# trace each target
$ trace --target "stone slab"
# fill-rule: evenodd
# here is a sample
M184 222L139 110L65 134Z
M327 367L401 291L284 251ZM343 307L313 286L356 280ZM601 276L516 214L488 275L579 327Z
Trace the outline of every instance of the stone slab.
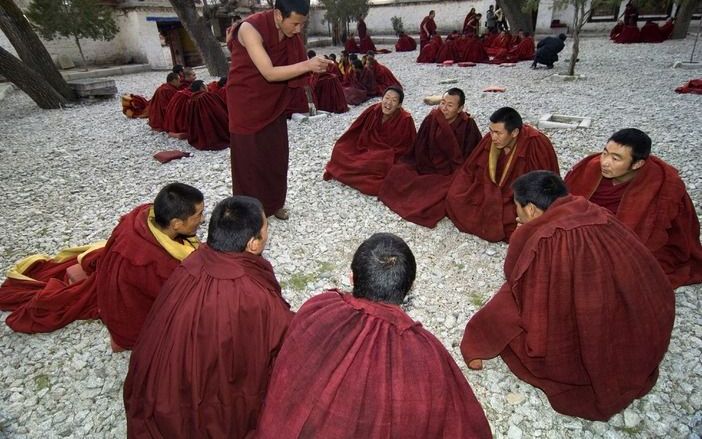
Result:
M702 69L702 62L690 62L678 61L673 64L673 68L679 68L689 70L693 70Z
M541 116L537 124L538 128L547 129L567 129L590 128L593 119L586 117L554 114L549 113Z
M91 78L89 79L81 79L68 81L69 86L72 88L78 97L103 96L114 96L117 92L116 82L112 79L98 78Z

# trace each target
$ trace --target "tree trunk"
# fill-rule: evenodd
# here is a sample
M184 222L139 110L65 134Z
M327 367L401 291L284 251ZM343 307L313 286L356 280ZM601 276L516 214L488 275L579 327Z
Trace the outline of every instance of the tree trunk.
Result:
M78 36L74 35L75 42L79 50L80 55L82 59L83 66L87 71L87 62L83 52L81 44L80 44Z
M229 64L219 43L214 36L211 30L205 23L203 18L199 16L192 0L169 0L180 20L193 40L204 59L210 75L218 77L225 77L228 73Z
M518 0L502 0L500 3L501 7L510 29L514 30L521 29L526 32L533 32L534 28L532 21L531 13L522 11L524 1Z
M28 95L41 109L57 109L66 104L66 99L57 92L43 77L33 70L27 67L25 64L2 47L0 47L0 74L6 77L9 81L17 86Z
M0 27L16 51L21 60L25 63L26 67L33 70L39 74L59 93L67 100L75 100L76 98L72 90L60 73L45 47L21 11L15 4L13 0L0 0Z
M676 12L676 16L673 33L670 38L673 39L684 39L687 35L694 10L697 8L702 0L679 0L679 6Z
M573 24L573 35L572 33L573 40L570 60L568 70L568 75L573 76L575 75L575 67L577 60L579 52L579 33L585 21L583 15L584 17L583 4L577 5L576 3L575 8Z

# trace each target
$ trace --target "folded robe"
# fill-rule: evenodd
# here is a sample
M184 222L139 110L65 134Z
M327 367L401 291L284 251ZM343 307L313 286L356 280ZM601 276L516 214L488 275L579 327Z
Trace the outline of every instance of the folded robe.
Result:
M187 140L190 145L199 150L221 150L227 148L230 142L230 137L228 129L228 116L225 102L218 94L206 91L201 91L193 94L190 99L190 102L186 109L186 122L188 127L187 136Z
M410 113L401 108L388 120L383 124L382 103L378 103L366 109L337 141L333 149L330 160L327 164L324 176L325 180L335 179L368 195L377 195L381 184L387 173L398 158L406 153L411 146L416 136L416 130L413 119Z
M165 117L167 108L169 104L178 91L178 89L169 83L165 83L158 87L158 88L149 102L149 119L148 123L151 128L158 131L166 131L165 126Z
M423 121L410 151L398 160L388 173L380 188L378 198L397 214L407 220L426 227L434 227L446 215L445 198L454 173L463 163L481 139L480 131L474 119L464 111L449 125L440 109L434 109Z
M467 324L460 349L466 362L500 355L517 377L543 390L555 411L588 419L605 421L648 392L656 382L659 365L668 347L674 320L674 293L664 274L651 254L630 231L606 210L578 196L569 195L556 200L541 216L518 228L511 238L504 267L506 282L490 301L474 315Z
M685 93L702 94L702 78L694 79L687 82L674 90L678 93Z
M148 118L149 108L149 101L140 95L129 94L121 96L121 102L123 114L129 118Z
M700 225L694 207L683 182L676 169L657 157L651 155L624 191L616 213L617 218L634 232L657 259L674 287L702 282L702 246L700 242ZM575 165L565 178L566 184L573 195L580 195L590 198L598 187L602 179L600 163L600 154L593 154Z
M163 123L163 130L172 133L183 133L187 134L189 128L187 123L188 107L192 93L188 88L177 92L173 97L167 107L166 110Z
M165 151L161 151L155 154L154 153L154 158L163 164L170 162L170 161L186 157L190 157L192 155L191 153L178 150L167 150Z
M407 315L400 307L352 297L334 290L316 296L306 302L293 319L275 365L255 438L287 439L308 437L344 439L359 438L377 439L384 438L491 438L491 432L483 411L464 376L440 341Z
M508 241L511 234L516 229L516 212L513 201L512 182L520 176L533 170L549 170L559 174L559 169L556 154L549 139L535 128L525 124L518 134L515 146L509 156L505 156L492 145L490 133L486 134L462 167L455 174L446 199L447 214L459 230L475 235L489 241Z
M203 245L177 268L164 286L143 329L143 333L131 356L129 370L124 386L128 438L242 438L255 427L260 407L265 394L274 359L293 314L284 300L270 264L260 256L247 253L222 253Z

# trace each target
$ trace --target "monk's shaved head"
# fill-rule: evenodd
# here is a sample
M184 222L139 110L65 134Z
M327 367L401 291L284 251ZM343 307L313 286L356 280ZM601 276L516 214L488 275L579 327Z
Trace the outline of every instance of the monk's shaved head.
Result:
M547 210L553 202L562 197L568 195L568 191L561 177L550 171L539 170L530 172L521 176L514 181L511 186L514 194L514 200L522 207L526 206L530 203L537 207L543 211Z
M196 80L191 84L190 89L193 93L206 90L207 89L204 83L204 81L200 80Z
M453 96L457 96L459 99L459 106L464 106L465 102L465 93L459 88L454 88L456 87L449 89L446 93L446 95Z
M179 81L180 78L178 74L173 72L172 72L167 75L166 82L171 83L177 80Z
M185 220L189 217L196 213L196 209L197 205L203 203L204 199L202 192L195 188L186 184L176 182L167 185L160 190L154 201L154 206L155 220L156 224L162 228L167 228L173 219Z
M246 196L231 196L217 204L211 216L208 231L207 243L209 247L221 252L242 252L247 249L247 245L251 239L261 238L261 234L265 221L264 211L260 201L255 198Z
M416 275L416 261L410 248L402 239L395 235L388 233L376 233L361 244L354 255L351 266L353 275L353 297L364 298L372 301L396 304L401 304L407 293L411 288Z
M614 133L608 140L630 148L632 155L632 163L647 159L650 154L652 141L650 137L647 134L640 130L635 128L625 128Z
M288 18L292 13L296 13L300 15L307 16L309 12L310 4L310 0L276 0L274 8L280 11L283 18Z
M512 132L516 129L521 129L523 124L522 118L520 114L514 109L510 107L502 107L493 113L490 117L490 122L495 124L500 123L504 123L504 127L508 132Z

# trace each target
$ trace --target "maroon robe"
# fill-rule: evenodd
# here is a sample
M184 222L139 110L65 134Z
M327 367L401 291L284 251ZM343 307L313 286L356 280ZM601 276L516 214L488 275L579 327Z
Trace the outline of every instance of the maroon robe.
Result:
M689 81L674 90L677 93L683 93L702 94L702 78L694 79Z
M480 39L473 36L463 36L456 41L457 60L461 62L485 63L489 62L489 57Z
M333 290L315 296L303 305L293 320L275 365L258 427L254 437L275 439L304 437L345 439L358 438L378 439L383 438L491 438L490 428L482 409L465 377L439 340L408 316L399 306L369 301Z
M669 20L660 27L661 37L662 35L663 40L665 40L669 39L674 29L674 24L672 20Z
M534 59L535 53L535 47L533 38L529 36L520 41L517 45L506 51L501 51L497 53L490 63L494 64L511 63L522 61L530 61Z
M512 36L507 31L503 31L493 40L490 46L486 47L486 51L490 56L494 56L501 50L509 50L511 46Z
M634 232L657 259L674 287L702 282L702 246L700 242L700 225L694 207L683 182L676 169L655 156L649 156L644 165L627 185L622 195L616 214L617 218ZM564 180L572 193L590 198L602 179L600 164L600 154L595 154L585 158L570 171Z
M227 148L230 142L228 128L228 118L226 104L218 94L207 91L201 91L193 94L190 99L190 103L187 109L186 119L188 127L187 140L190 145L199 150L221 150Z
M620 33L615 37L614 41L615 43L624 44L641 43L641 36L638 28L635 23L634 25L625 25Z
M252 196L260 200L268 217L284 206L287 192L287 177L289 152L287 124L284 113L293 95L292 89L304 87L308 82L307 75L280 82L268 82L258 70L245 49L238 41L238 26L229 45L232 60L227 83L227 103L229 118L233 194ZM251 15L244 20L254 27L261 35L264 47L271 60L273 66L291 65L307 59L300 34L280 40L272 9Z
M317 76L315 81L313 90L316 97L316 109L334 113L343 113L349 111L343 88L341 82L337 76L333 74L324 73Z
M665 40L665 39L658 24L652 21L647 21L642 27L640 31L640 39L642 43L659 43Z
M125 116L129 118L149 118L149 102L145 97L138 95L130 94L121 96L122 111Z
M457 62L462 61L458 56L457 47L457 40L453 40L447 39L440 47L437 53L435 58L435 62L440 63L447 61L453 61Z
M361 72L351 69L346 76L347 80L347 84L343 86L343 90L346 101L349 105L358 105L366 101L375 94L376 90L374 75L369 69L364 68Z
M376 84L376 91L378 96L381 96L388 87L393 86L398 86L402 88L401 84L387 67L376 61L372 65L371 69L374 73Z
M578 196L569 195L555 201L541 216L519 227L511 238L504 267L506 283L468 322L461 345L461 351L466 362L500 356L517 377L543 390L555 410L566 415L605 421L648 392L658 379L658 366L667 350L674 321L674 293L664 274L651 254L628 229L606 210Z
M201 438L242 438L255 427L275 357L293 314L283 298L271 266L263 257L245 253L222 253L203 245L177 268L163 288L143 329L143 333L131 356L129 370L124 386L128 438Z
M177 94L178 89L169 83L165 83L158 87L153 96L149 102L149 126L153 129L159 131L166 131L165 124L166 110L173 97Z
M187 134L189 127L187 122L188 108L192 94L191 90L187 89L177 92L171 100L166 110L163 126L163 130L172 133L183 133Z
M460 167L481 139L480 131L474 119L463 111L450 125L439 109L435 109L423 120L411 150L390 169L380 188L378 198L392 210L405 219L423 226L433 228L446 215L445 200L454 172Z
M429 42L422 47L416 61L418 63L436 63L437 55L443 43L439 35L435 35Z
M324 176L324 180L335 179L368 195L377 195L381 184L387 173L398 158L406 153L411 146L416 136L416 129L411 114L401 108L386 122L382 123L382 103L378 103L366 109L337 141L332 152L330 160L327 164Z
M348 36L344 46L345 46L345 50L350 54L355 53L360 53L360 48L357 42L356 41L355 37L352 36Z
M486 134L464 164L455 174L446 198L447 214L459 230L475 235L489 241L508 241L511 234L516 229L516 212L513 201L512 182L520 176L534 170L549 170L559 174L558 164L556 154L549 139L535 128L525 124L519 132L515 146L508 158L501 154L495 170L494 179L491 177L489 159L492 141L490 133Z
M417 47L417 43L412 37L405 34L401 34L399 38L395 45L396 52L414 51Z
M618 21L615 25L611 30L609 36L610 40L615 40L616 38L621 32L623 30L624 24L622 21Z
M436 33L437 26L433 18L426 16L420 24L420 50L425 46Z

